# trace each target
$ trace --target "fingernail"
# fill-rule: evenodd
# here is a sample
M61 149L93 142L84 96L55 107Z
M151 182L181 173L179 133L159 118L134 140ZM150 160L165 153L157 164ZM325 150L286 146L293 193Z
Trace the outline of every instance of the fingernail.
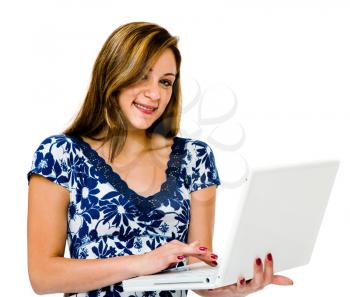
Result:
M243 285L245 281L245 279L243 277L240 281L240 284Z
M210 256L212 257L210 258L217 259L218 257L218 255L217 255L213 253L212 252Z
M184 256L177 256L177 259L182 260L184 259Z
M216 261L212 261L212 264L217 265L218 263Z
M262 262L260 258L258 258L256 259L256 263L259 267L262 263Z
M204 251L208 250L207 249L207 247L201 246L200 245L199 250Z
M272 254L270 253L267 255L267 259L270 261L272 261Z

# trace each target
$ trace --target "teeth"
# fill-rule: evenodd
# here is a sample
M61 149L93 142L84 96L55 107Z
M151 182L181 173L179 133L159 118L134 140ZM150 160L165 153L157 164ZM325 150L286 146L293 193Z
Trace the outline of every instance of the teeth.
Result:
M135 103L133 104L136 105L136 106L142 108L140 109L149 110L154 110L157 108L148 108L139 104Z

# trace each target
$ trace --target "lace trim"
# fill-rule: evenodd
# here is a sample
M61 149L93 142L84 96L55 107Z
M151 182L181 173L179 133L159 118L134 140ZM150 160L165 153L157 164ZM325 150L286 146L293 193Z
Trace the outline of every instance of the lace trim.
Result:
M180 137L175 136L167 164L166 172L166 180L162 183L159 191L147 197L140 195L128 187L127 183L120 177L118 173L114 171L110 165L86 142L78 136L64 135L71 138L80 144L83 150L84 154L101 175L101 182L108 182L123 195L134 202L135 205L142 211L149 211L160 206L163 200L169 199L175 196L176 187L181 165L187 152L184 149L185 139Z

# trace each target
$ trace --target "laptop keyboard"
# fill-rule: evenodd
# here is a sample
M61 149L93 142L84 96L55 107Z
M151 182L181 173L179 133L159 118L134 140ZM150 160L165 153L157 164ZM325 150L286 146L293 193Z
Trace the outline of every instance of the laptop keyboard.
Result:
M197 273L195 274L203 275L201 274L206 275L210 274L215 273L217 272L218 266L214 267L212 267L208 265L203 262L197 262L199 263L194 263L192 264L174 268L168 269L161 272L161 273L176 272L181 272L182 275L190 274L194 271Z

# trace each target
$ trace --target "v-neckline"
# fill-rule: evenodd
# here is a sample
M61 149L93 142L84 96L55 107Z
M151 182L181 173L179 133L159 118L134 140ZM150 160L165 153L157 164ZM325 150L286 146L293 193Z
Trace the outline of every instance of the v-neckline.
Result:
M90 144L85 141L79 136L73 136L69 135L69 137L73 138L77 141L83 146L88 158L96 165L98 171L102 173L103 178L124 194L128 194L131 196L149 200L153 199L159 195L168 188L167 186L169 185L171 180L175 177L174 174L171 174L171 169L174 168L174 163L175 153L177 150L177 144L180 137L174 136L173 141L170 152L165 171L165 181L161 185L159 190L153 194L146 196L139 194L128 186L127 182L122 179L119 173L114 170L110 164L108 164L104 158L98 154L96 150L92 148ZM175 168L178 168L176 163Z

